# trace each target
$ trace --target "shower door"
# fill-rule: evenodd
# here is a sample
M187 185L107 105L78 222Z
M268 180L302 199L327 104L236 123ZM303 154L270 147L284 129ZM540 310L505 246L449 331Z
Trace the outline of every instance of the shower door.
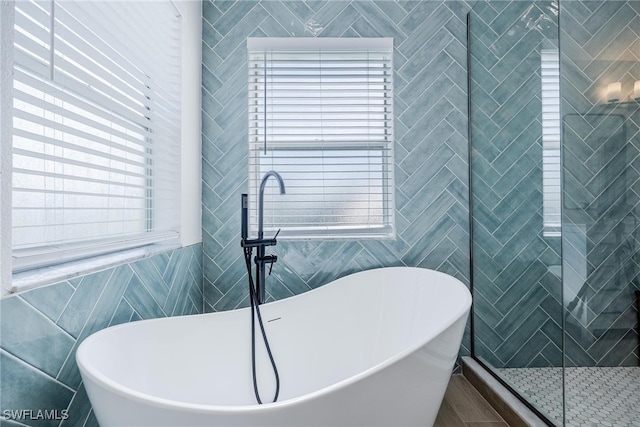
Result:
M638 335L638 297L640 266L640 103L634 99L634 86L640 79L640 1L561 1L560 14L563 174L562 249L563 253L565 401L566 426L603 425L640 426L640 377Z
M524 397L541 414L559 425L563 423L562 386L562 266L561 262L559 72L557 3L550 1L491 1L476 3L469 14L468 29L470 110L471 211L472 216L473 355L509 386Z
M472 234L472 281L474 298L472 354L552 424L572 426L640 426L640 348L639 344L640 242L640 1L489 1L476 3L469 15L470 154Z

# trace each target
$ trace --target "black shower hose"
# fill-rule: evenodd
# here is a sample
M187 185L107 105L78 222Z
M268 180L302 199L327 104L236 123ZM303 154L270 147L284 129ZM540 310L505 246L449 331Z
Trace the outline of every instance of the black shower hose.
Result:
M257 293L253 279L251 268L251 264L252 248L244 248L246 266L247 268L249 283L249 292L251 308L251 329L252 351L252 371L254 391L256 399L259 404L263 403L260 397L257 384L255 356L256 355L255 346L255 315L257 314L259 324L264 342L273 370L276 382L276 390L273 402L277 401L279 393L280 383L277 367L271 351L267 336L265 331L259 307Z

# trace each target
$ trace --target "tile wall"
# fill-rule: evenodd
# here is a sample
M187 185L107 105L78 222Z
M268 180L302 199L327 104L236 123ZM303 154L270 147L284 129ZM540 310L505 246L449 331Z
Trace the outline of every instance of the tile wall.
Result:
M275 250L278 260L268 281L269 299L279 299L301 293L353 272L384 266L419 266L444 271L469 284L467 100L466 61L466 15L471 5L461 1L205 1L203 11L203 233L205 306L207 311L232 309L247 304L246 272L239 244L240 224L239 195L247 190L247 65L246 38L250 36L299 37L394 37L395 165L397 240L344 241L318 240L279 242ZM461 351L468 354L469 342L467 334Z
M560 270L560 238L544 236L543 213L541 63L541 49L557 47L557 3L550 1L489 1L476 4L470 15L471 153L472 173L474 316L476 354L496 367L547 366L561 366L561 280L550 267L555 266Z
M20 420L20 424L2 420L0 425L57 426L97 426L75 360L75 352L79 344L89 335L108 326L144 319L203 312L202 273L202 248L199 244L159 254L151 257L4 298L0 300L0 407L1 411L26 409L39 410L68 410L69 418L63 421L58 420L36 419L36 415Z
M566 366L640 366L637 291L640 290L640 121L640 103L629 98L635 81L640 80L640 0L602 2L590 1L561 2L560 29L562 84L562 119L565 193L563 225L570 232L563 234L563 259L565 318ZM606 94L608 83L622 82L621 102L608 102Z
M640 359L636 292L640 287L639 271L640 201L637 189L640 178L640 104L627 98L640 74L640 1L559 1L561 92L561 123L563 167L563 198L562 237L550 237L543 234L540 49L557 46L558 3L549 1L490 1L475 5L471 14L472 183L474 227L474 274L477 354L497 367L529 367L562 366L564 341L566 366L637 366ZM608 103L606 97L606 86L613 81L623 82L623 103Z

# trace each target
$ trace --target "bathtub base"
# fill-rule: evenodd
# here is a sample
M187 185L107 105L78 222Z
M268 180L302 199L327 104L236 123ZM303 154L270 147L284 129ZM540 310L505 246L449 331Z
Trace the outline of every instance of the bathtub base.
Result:
M222 427L241 426L280 427L345 426L376 427L433 426L446 390L454 365L460 340L463 334L466 318L461 318L445 333L440 334L427 344L407 357L388 367L338 390L314 397L257 406L255 412L242 407L235 410L231 407L223 411L214 411L203 408L155 404L145 399L135 399L128 395L120 395L92 380L84 383L91 402L101 402L93 408L101 427L135 426L140 427L183 426Z

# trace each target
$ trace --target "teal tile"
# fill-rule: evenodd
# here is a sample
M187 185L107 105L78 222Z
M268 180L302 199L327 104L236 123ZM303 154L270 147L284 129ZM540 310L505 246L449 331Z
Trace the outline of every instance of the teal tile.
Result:
M131 267L140 280L144 283L147 289L153 296L156 301L161 305L165 303L169 292L169 286L160 273L152 261L148 258L132 263Z
M75 359L75 352L84 339L90 335L108 326L121 301L125 289L131 280L136 277L128 264L112 269L112 274L109 280L105 285L104 290L95 308L87 320L79 334L75 344L68 357L57 376L58 380L72 388L76 389L80 385L81 379L80 374Z
M410 129L404 137L405 146L410 152L416 146L410 147L407 142L412 141L417 145L431 142L424 136L429 134L443 119L449 115L453 108L449 102L445 99L440 99L428 110L424 112L424 116L416 116L414 112L406 113L406 116L400 118ZM406 120L407 116L412 119Z
M31 410L35 413L39 410L57 411L61 415L61 411L67 408L74 394L73 390L68 388L44 374L4 351L0 351L0 375L2 379L0 383L1 398L0 405L3 410L18 410L22 409ZM34 427L47 426L58 426L61 420L31 419L31 417L14 420Z
M431 16L437 11L441 11L440 2L432 1L421 1L416 3L416 7L411 9L411 13L406 16L403 20L399 22L399 26L407 35L415 32L420 25L426 22L432 21Z
M6 351L52 376L56 375L65 361L76 340L57 326L48 318L18 297L14 296L0 299L1 331L1 347Z
M423 254L422 260L418 261L416 265L419 267L437 270L440 270L442 265L444 264L455 251L456 247L449 239L445 237L431 250Z
M307 20L311 18L316 9L311 3L314 2L290 1L281 1L278 3L283 3L297 18L303 22L307 22Z
M213 165L217 173L224 177L227 174L238 164L248 164L248 145L246 135L242 134L235 142L225 153L221 155Z
M326 27L339 16L342 16L345 10L351 3L347 1L327 1L317 4L322 6L318 9L313 9L317 12L311 17L316 24L322 27ZM352 19L353 15L347 15L346 18ZM348 24L350 25L355 19ZM308 1L306 5L309 5Z
M445 29L445 25L452 17L451 11L441 2L438 8L431 16L429 20L425 20L416 31L419 36L408 37L405 41L399 40L397 44L399 51L408 58L419 58L425 55L432 55L436 52L440 52L446 44L452 41L451 33ZM416 65L415 70L422 68ZM442 40L442 38L446 38L446 42Z
M426 233L422 235L403 257L402 260L407 266L414 266L424 258L424 253L428 252L440 242L454 225L450 217L445 215L440 218L433 221Z
M408 15L406 10L403 9L398 3L394 2L382 1L378 0L373 2L391 21L396 23L401 21Z
M211 283L205 278L203 286L203 296L205 304L212 306L216 304L224 294L219 290Z
M202 3L202 13L203 19L206 19L211 25L219 19L223 12L217 7L215 0L204 0Z
M247 272L245 263L243 257L239 257L230 264L231 265L222 266L224 273L218 276L213 283L225 296L233 285L245 277Z
M523 314L528 314L540 304L548 295L545 289L540 286L535 287L529 287L522 297L512 308L498 323L495 328L495 331L502 336L505 337L515 332L521 327L522 327L526 320Z
M334 280L338 277L342 275L341 270L342 265L344 265L352 261L362 249L361 245L356 242L348 242L343 244L334 251L331 257L328 258L327 261L322 263L313 275L309 282L312 287L320 286L328 283Z
M311 289L308 285L296 272L293 268L279 257L278 262L273 267L270 275L267 266L267 274L266 281L267 285L266 290L272 296L275 301L305 292ZM254 279L255 277L255 265L252 270ZM245 280L248 280L248 276Z
M248 285L247 279L242 279L232 284L232 285L228 291L218 300L214 306L215 311L223 311L230 310L238 308L244 299L247 298L248 292Z
M440 168L439 165L442 165L448 161L454 154L452 150L446 145L442 145L433 155L429 161L422 164L409 178L402 186L401 189L404 193L414 195L433 178L438 174ZM445 180L449 178L444 177Z
M414 197L405 206L401 211L402 215L410 221L417 222L413 227L409 228L403 236L408 243L412 244L420 236L422 231L430 225L430 221L420 221L421 218L428 217L432 221L439 218L449 210L455 201L450 193L446 192L446 188L450 185L454 178L447 168L442 168L427 182L419 193L414 193Z
M380 13L380 9L377 8L373 2L367 1L352 2L355 9L360 12L365 19L378 31L386 37L394 37L394 44L400 45L406 37L405 33L398 28L392 20L387 18L384 14Z
M83 384L81 385L76 392L68 408L68 418L60 423L60 427L84 426L87 419L91 411L92 407Z
M172 252L166 268L163 274L163 278L165 283L168 288L171 288L173 284L176 280L182 280L186 268L188 268L184 261L187 256L185 249L179 249Z
M631 10L627 9L626 2L620 1L615 1L611 2L603 2L595 13L589 14L588 18L583 22L582 27L593 35L612 19L612 17L616 18L619 14L619 12L626 12L627 15L633 15ZM616 21L613 23L617 28L621 28L626 25L626 21ZM620 10L624 8L627 10Z
M370 22L361 16L352 23L350 28L356 33L358 37L370 37L375 38L380 37L384 37L384 33L378 29Z
M202 37L203 41L207 46L212 47L216 46L216 45L222 38L222 36L216 29L213 25L211 25L206 19L202 21Z
M526 366L531 363L532 359L547 345L548 339L541 331L537 331L519 350L506 364L506 367L519 367Z
M166 266L170 258L170 255L171 251L167 252L163 252L150 257L150 259L154 264L159 272L163 274L166 268Z
M213 96L222 86L222 82L203 64L201 68L202 76L203 96Z
M187 273L187 269L185 266L184 270L185 274L176 279L172 285L170 297L163 308L163 311L169 316L181 315L184 309L189 296L188 290L188 286L190 278Z
M86 421L83 427L100 427L98 422L93 411L91 411L88 416Z
M54 322L56 322L69 301L75 289L69 282L65 281L60 283L35 289L21 294L20 297L26 301Z
M238 25L249 12L258 5L258 1L245 0L241 1L229 2L232 5L224 11L212 25L225 37L234 27ZM205 19L212 19L218 15L214 12L211 16L204 16ZM211 12L208 8L204 12Z
M260 27L269 37L302 36L305 30L304 21L301 21L297 16L292 13L291 9L287 7L287 2L277 1L263 3L263 7L266 9L270 16L261 23ZM300 2L288 2L292 5L302 4ZM307 8L308 14L312 12Z
M314 266L313 260L310 259L310 255L317 246L311 243L311 241L303 242L283 241L279 241L274 251L276 251L279 259L281 259L300 277L306 282L309 278L308 274L313 270Z
M439 53L429 55L429 62L425 64L420 70L415 71L404 71L405 69L400 70L399 74L405 75L409 83L400 91L397 94L403 101L410 105L420 100L432 103L440 97L424 98L423 95L424 91L435 83L443 81L446 77L445 71L450 67L453 61L449 55L444 52L437 52ZM421 111L416 112L412 109L404 113L405 117L409 117L409 112L413 118ZM414 120L408 121L402 120L408 125L412 125ZM411 64L405 63L403 67L411 67ZM441 90L448 88L448 86L444 86ZM446 91L440 92L445 93Z
M252 6L251 10L238 21L230 21L229 25L233 25L216 46L216 53L220 58L225 59L236 49L238 45L245 43L246 38L252 31L255 27L259 26L262 21L269 15L262 6L258 5L253 6L253 2L249 2ZM220 20L224 19L224 16Z
M84 276L78 285L76 290L57 322L57 324L74 337L77 337L84 326L89 316L93 310L104 288L108 282L114 270L109 269L103 271Z
M124 299L120 301L118 306L114 312L112 317L109 323L109 326L113 326L115 325L129 322L133 313L132 307Z
M135 276L133 276L126 289L124 297L129 304L134 310L138 314L144 319L149 319L163 317L167 316L157 301L154 300L152 296L139 279Z
M355 37L355 34L349 34L349 31L352 31L356 28L352 25L358 22L360 15L353 6L349 5L340 12L339 19L333 19L326 24L321 34L322 37ZM393 61L396 61L395 56Z
M432 143L418 145L405 159L398 164L402 169L404 171L410 174L414 172L438 150L443 142L453 133L454 128L445 121L442 121L430 132L429 139Z
M202 313L203 308L204 304L203 295L203 290L201 280L202 275L197 278L191 276L187 288L188 296L190 300L193 304L196 310L195 313ZM185 311L188 307L185 304Z
M214 237L217 241L224 245L231 243L238 243L238 239L240 235L241 214L236 204L236 208L232 210L234 212L232 216L228 219L224 226L218 229ZM240 191L235 191L236 194L241 194ZM227 203L226 206L232 206L232 204ZM239 254L243 253L240 250Z
M203 65L210 70L214 70L222 61L222 60L204 40L201 44L202 58Z
M542 286L537 283L541 277L545 275L547 271L547 267L538 262L529 263L523 263L523 270L521 274L509 281L507 290L495 301L494 306L502 313L508 313L518 301L522 298L524 293L523 290L535 286Z

